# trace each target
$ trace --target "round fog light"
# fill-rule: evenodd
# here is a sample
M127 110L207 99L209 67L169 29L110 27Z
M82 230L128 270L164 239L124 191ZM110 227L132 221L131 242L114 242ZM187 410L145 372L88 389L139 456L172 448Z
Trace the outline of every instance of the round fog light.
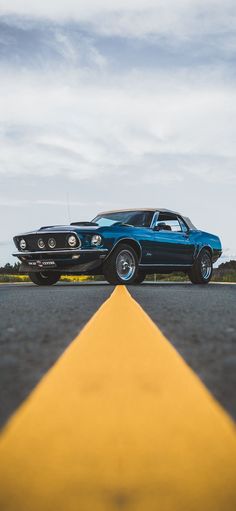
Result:
M39 239L37 243L39 248L42 249L46 248L45 247L45 244L43 240L44 239Z
M27 245L25 240L23 239L21 239L20 242L20 248L23 250L25 250Z
M72 248L76 247L77 243L77 240L76 236L72 235L68 237L68 243L71 248Z
M93 235L91 240L91 244L95 246L97 246L101 245L102 241L102 237L101 236L96 234L97 235Z
M56 246L56 240L54 238L50 238L48 241L48 244L51 249L54 249Z

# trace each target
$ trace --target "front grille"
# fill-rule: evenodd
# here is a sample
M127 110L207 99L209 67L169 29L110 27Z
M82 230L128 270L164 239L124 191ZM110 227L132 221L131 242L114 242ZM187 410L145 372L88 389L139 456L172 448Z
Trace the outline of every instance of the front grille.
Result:
M73 232L69 232L61 233L55 232L45 233L39 232L37 233L25 235L16 239L18 248L21 249L19 244L21 239L24 238L27 244L26 251L41 251L42 253L46 250L47 251L51 250L49 251L68 249L72 250L80 247L80 240L77 235ZM71 248L68 244L67 240L69 235L75 235L78 241L76 247ZM45 246L43 249L38 246L38 240L42 240ZM53 247L54 243L50 243L50 240L55 240L55 246Z

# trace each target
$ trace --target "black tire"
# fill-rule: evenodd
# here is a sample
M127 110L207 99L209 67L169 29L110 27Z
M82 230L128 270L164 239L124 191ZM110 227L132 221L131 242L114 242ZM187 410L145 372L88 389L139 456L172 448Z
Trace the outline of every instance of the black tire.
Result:
M139 284L140 284L145 280L146 276L146 272L145 272L142 270L138 270L136 278L134 282L134 284L138 285Z
M210 252L206 249L203 249L198 256L196 261L191 269L188 274L189 278L193 284L208 284L211 279L213 270L212 259Z
M138 257L136 252L130 245L121 243L117 246L106 261L104 262L103 269L103 273L107 281L111 284L123 284L125 285L134 283L137 276L138 270Z
M33 283L39 286L47 286L56 284L59 280L60 278L60 274L56 272L33 272L28 274L30 276L29 277Z

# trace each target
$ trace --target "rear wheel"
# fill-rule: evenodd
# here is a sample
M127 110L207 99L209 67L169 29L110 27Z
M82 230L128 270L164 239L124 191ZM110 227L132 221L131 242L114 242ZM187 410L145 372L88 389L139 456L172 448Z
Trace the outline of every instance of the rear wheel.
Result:
M31 272L33 273L29 273L29 277L33 283L39 286L47 286L56 284L58 282L60 278L60 274L56 272L55 273L45 272Z
M138 270L137 275L135 279L134 284L140 284L145 280L146 276L146 272L142 271L143 270Z
M194 265L191 269L188 274L190 279L193 284L208 284L212 276L213 267L212 263L212 259L211 255L209 251L205 249L203 249L200 253Z
M112 284L130 284L134 283L137 275L138 269L138 258L137 254L134 249L130 246L125 244L120 244L112 253L108 259L104 264L103 269L104 275L107 281Z

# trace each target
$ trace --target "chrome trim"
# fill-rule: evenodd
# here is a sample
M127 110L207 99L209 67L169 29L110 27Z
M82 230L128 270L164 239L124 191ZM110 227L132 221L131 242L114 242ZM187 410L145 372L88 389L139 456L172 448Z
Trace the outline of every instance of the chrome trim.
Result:
M94 248L96 249L80 249L76 248L78 249L67 249L57 250L43 251L25 252L27 251L14 253L12 255L15 257L21 257L39 255L49 255L49 253L52 257L54 254L69 254L73 255L76 253L80 254L83 253L91 253L102 252L106 252L109 250L106 248L100 249Z
M56 248L57 243L55 238L54 237L50 237L47 244L48 244L49 248L53 250ZM38 248L40 248L39 246ZM52 245L54 246L51 246Z
M150 225L150 227L152 230L155 225L156 219L157 217L158 219L159 213L159 212L160 211L156 210L153 215L152 221Z
M204 280L208 280L212 272L212 261L211 257L209 253L205 253L202 258L201 261L201 273Z

